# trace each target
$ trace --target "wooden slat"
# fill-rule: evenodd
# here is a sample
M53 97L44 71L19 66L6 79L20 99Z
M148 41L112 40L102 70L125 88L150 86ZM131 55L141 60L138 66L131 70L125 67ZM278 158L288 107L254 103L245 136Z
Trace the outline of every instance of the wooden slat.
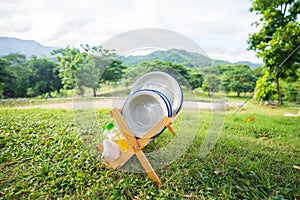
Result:
M114 117L117 122L118 126L119 125L121 132L122 130L123 135L127 140L129 143L134 149L139 148L139 146L135 137L128 126L126 122L122 116L119 110L115 108L111 111L112 116Z
M118 168L124 165L134 154L134 153L126 151L121 150L119 159L118 159L114 161L108 160L106 159L104 160L107 164L108 162L109 167L113 168L114 169Z
M144 154L141 150L140 150L136 152L136 155L138 159L142 165L149 177L159 185L161 185L162 184L159 178L152 167L148 160Z
M138 149L143 149L144 147L148 145L151 140L152 139L146 138L140 138L142 139L138 139L138 143L140 148Z
M177 114L174 115L170 118L171 122L175 121L175 120L179 115L181 113L181 109Z
M151 138L158 134L166 125L169 121L169 118L168 117L164 117L163 119L159 121L159 122L146 132L146 134L141 138Z
M169 117L164 117L163 119L159 121L156 125L149 130L147 132L144 136L139 139L138 138L138 143L140 147L140 149L142 149L150 142L152 137L154 137L158 133L166 126L171 133L175 136L176 135L174 131L170 126L172 122Z

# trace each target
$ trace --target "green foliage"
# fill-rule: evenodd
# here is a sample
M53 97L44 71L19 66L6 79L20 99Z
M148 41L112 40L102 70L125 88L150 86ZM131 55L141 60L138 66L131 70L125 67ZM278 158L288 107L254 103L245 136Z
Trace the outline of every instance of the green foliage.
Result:
M28 65L31 70L30 81L30 88L28 88L27 95L30 96L37 96L48 92L48 96L51 97L51 91L59 91L62 87L61 81L60 80L58 76L58 72L56 68L56 64L53 60L45 58L38 58L34 56L28 61Z
M298 82L290 82L292 83L283 82L281 83L283 90L284 100L291 102L298 103L299 105L300 101L300 80L296 81Z
M291 77L286 79L286 80L281 82L284 98L287 101L296 103L300 103L300 68L297 68L299 69L295 72L295 76L293 76L298 78L291 78Z
M83 86L90 88L92 88L94 92L94 96L96 96L96 90L98 86L99 80L105 69L105 66L100 66L96 65L95 59L92 55L88 55L84 63L80 69L78 71L77 80L77 84L81 92L82 97L84 93L83 88Z
M87 44L80 46L85 50L82 52L78 49L74 48L70 48L60 49L52 52L57 55L56 57L59 62L58 69L59 67L59 76L62 80L65 89L72 89L78 87L82 96L84 95L84 87L92 88L94 97L96 94L96 90L99 86L99 84L108 81L115 82L121 78L126 68L126 66L122 64L122 62L112 58L116 55L111 50L103 49L102 46L94 46L92 47Z
M260 20L254 24L262 29L258 32L251 34L248 40L249 45L249 49L253 50L257 52L257 56L262 58L266 68L269 68L270 72L275 74L274 78L277 85L278 103L282 104L281 94L280 89L279 78L285 79L287 77L294 76L294 72L300 65L300 51L296 51L281 67L280 64L297 48L300 43L300 25L297 19L300 12L300 4L298 0L271 0L267 1L263 0L254 0L252 3L251 11L261 16Z
M151 71L157 70L166 72L173 76L181 85L188 88L190 84L189 82L190 78L189 69L179 64L163 61L155 60L157 61L151 62L144 62L142 63L138 66L127 71L126 76L125 74L126 79L131 80L136 80L138 77L146 72Z
M13 77L12 76L7 69L8 65L9 67L9 61L8 63L7 59L0 57L0 98L3 98L4 97L3 94L5 88L9 86L6 86L10 84Z
M201 71L199 68L194 68L189 71L189 82L192 88L193 89L202 87L203 83L203 79Z
M122 61L114 59L110 59L107 61L109 61L108 65L107 65L105 70L102 76L101 77L99 82L101 83L108 82L116 82L122 78L124 73L127 68L122 62Z
M21 54L9 54L1 57L1 72L3 78L0 77L0 95L3 98L9 98L22 97L35 96L40 95L47 92L50 96L50 91L59 90L61 87L61 82L58 76L57 77L58 72L54 69L56 65L53 60L44 58L38 58L34 56L28 61L25 56Z
M127 67L123 65L121 61L113 59L113 58L88 55L88 56L85 62L80 70L79 70L77 78L78 78L77 83L79 87L83 86L94 89L93 90L94 96L96 96L96 90L100 85L101 83L110 82L108 83L115 82L116 82L123 77L124 71Z
M51 93L56 91L56 96L60 96L60 90L63 86L64 90L78 88L83 96L85 87L92 88L95 96L96 96L96 90L99 86L99 83L110 82L117 82L122 76L126 68L122 63L114 58L115 54L110 50L104 49L100 46L91 47L88 45L82 45L84 52L82 52L78 49L69 47L54 50L52 54L57 56L58 65L54 60L45 58L38 58L34 56L27 61L25 56L21 54L11 54L0 57L0 98L29 97L51 97Z
M202 88L206 91L208 92L208 96L211 97L215 94L214 93L219 91L222 87L221 74L220 76L219 72L217 68L204 68L203 70L202 68L203 83Z
M67 89L72 89L77 85L75 85L77 77L77 73L78 71L82 66L84 62L87 55L86 53L81 53L79 49L75 48L65 47L67 48L63 48L55 50L54 50L52 54L57 56L56 57L56 58L59 62L58 66L58 70L59 74L58 75L61 79L64 88Z
M227 65L223 67L224 68L225 68L222 74L222 80L226 91L232 91L237 93L237 96L240 96L240 93L244 92L245 93L249 92L253 92L257 78L253 73L253 71L249 66L245 65L238 65L230 66ZM226 66L227 66L227 70L226 67Z
M257 68L253 69L247 65L239 64L228 64L224 65L219 65L216 67L210 67L199 69L200 76L203 77L203 83L202 88L208 92L208 96L213 96L214 93L219 91L223 86L226 92L236 92L238 97L242 93L253 92L257 78L261 76L261 68Z
M61 87L61 81L57 75L58 73L56 69L55 70L56 65L54 61L50 59L42 58L38 58L34 56L28 61L25 56L21 54L10 54L0 58L1 60L1 73L5 75L1 77L0 73L0 92L2 89L2 97L8 98L37 96L46 93L50 96L50 92L56 90L58 91Z
M204 62L208 66L218 63L202 55L181 50L174 49L164 52L154 52L149 55L151 59L158 58L164 60L168 58L172 62L160 61L146 62L140 63L138 67L127 68L123 63L115 58L116 54L111 50L104 49L100 46L81 45L83 52L76 48L67 47L53 51L56 56L58 63L49 59L33 57L28 61L24 55L18 54L12 54L0 57L0 97L28 97L38 96L42 98L52 96L54 93L55 97L66 96L66 92L60 93L62 85L64 88L63 92L74 88L79 89L81 95L84 95L86 89L91 88L95 97L96 91L102 83L107 85L120 83L119 80L125 75L126 77L122 80L126 87L140 75L147 71L156 70L161 70L171 74L179 81L183 88L201 88L207 92L211 96L222 88L221 83L221 77L227 91L236 92L238 96L241 92L253 92L255 78L262 76L261 68L251 69L245 65L234 65L228 64L215 67L209 67L199 68ZM282 90L285 100L297 102L298 97L299 74L295 73L295 69L299 69L299 62L295 62L292 67L277 69L278 72L284 69L284 73L281 73L281 77L285 77L283 84ZM273 80L278 81L278 73L273 73L276 75L269 80L269 84L263 85L264 90L258 91L257 96L258 99L266 99L274 97L274 87ZM293 36L298 29L294 27L296 23L287 25L289 34ZM265 81L261 79L258 85ZM292 61L295 61L294 57L299 54L295 54Z
M26 96L26 92L28 87L29 87L30 82L29 81L29 77L31 72L27 64L27 61L25 55L20 54L16 53L12 53L2 57L2 58L7 60L9 64L6 68L10 75L8 76L7 83L5 86L3 93L5 97L21 97Z
M254 98L256 100L260 100L260 101L264 100L264 101L273 99L272 97L274 96L276 89L276 88L275 84L271 81L272 79L271 74L270 76L270 71L266 68L267 69L263 69L263 71L264 75L260 78L258 80L256 84Z

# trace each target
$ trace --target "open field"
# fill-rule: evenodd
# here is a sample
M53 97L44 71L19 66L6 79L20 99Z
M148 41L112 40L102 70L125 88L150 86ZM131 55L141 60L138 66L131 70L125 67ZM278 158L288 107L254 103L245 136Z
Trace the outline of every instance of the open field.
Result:
M192 124L200 124L194 139L188 150L179 159L157 172L163 183L163 187L158 187L144 174L137 174L106 169L99 158L92 154L80 137L82 133L77 129L71 109L26 109L0 108L0 199L55 199L59 198L72 199L208 199L235 199L239 198L250 199L300 199L300 170L292 166L300 166L300 118L284 117L284 113L288 112L296 114L299 110L292 108L276 108L260 107L254 104L250 104L234 116L232 111L228 112L226 116L222 134L215 147L206 157L200 159L199 150L204 138L211 119L211 113L206 110L184 110ZM100 133L105 123L111 120L107 110L99 109L96 110ZM166 130L162 135L153 141L147 150L150 151L162 145L166 141L171 140ZM197 117L200 112L200 118L199 122ZM253 117L252 121L248 119Z

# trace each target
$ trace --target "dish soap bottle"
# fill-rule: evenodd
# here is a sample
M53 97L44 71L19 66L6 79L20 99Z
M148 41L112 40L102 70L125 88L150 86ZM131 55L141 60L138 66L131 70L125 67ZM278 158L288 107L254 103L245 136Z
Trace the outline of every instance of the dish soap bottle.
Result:
M120 156L120 146L114 141L114 137L115 137L118 131L114 124L111 122L110 122L105 125L105 129L103 133L103 135L107 138L103 140L103 146L102 159L115 160L119 158Z
M116 135L117 129L116 131L115 125L111 122L110 122L105 125L105 129L103 133L104 136L108 138L108 139L113 141L113 139Z
M125 137L121 134L118 134L115 138L115 142L122 148L120 149L127 150L128 148L129 147Z
M112 122L110 122L106 124L104 133L103 133L108 139L117 143L121 149L126 150L127 150L129 146L128 145L126 139L115 126Z

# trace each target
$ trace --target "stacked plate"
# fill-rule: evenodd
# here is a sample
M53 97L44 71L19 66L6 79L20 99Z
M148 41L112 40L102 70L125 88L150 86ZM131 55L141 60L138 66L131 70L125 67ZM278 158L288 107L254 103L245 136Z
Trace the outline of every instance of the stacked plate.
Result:
M135 136L139 138L141 137L150 129L161 120L164 116L170 117L178 113L182 105L183 99L183 94L180 86L176 80L170 75L164 72L160 71L153 71L145 74L138 78L134 83L131 89L131 95L127 99L124 104L122 110L122 114L129 127ZM164 129L162 129L157 135L161 133Z

